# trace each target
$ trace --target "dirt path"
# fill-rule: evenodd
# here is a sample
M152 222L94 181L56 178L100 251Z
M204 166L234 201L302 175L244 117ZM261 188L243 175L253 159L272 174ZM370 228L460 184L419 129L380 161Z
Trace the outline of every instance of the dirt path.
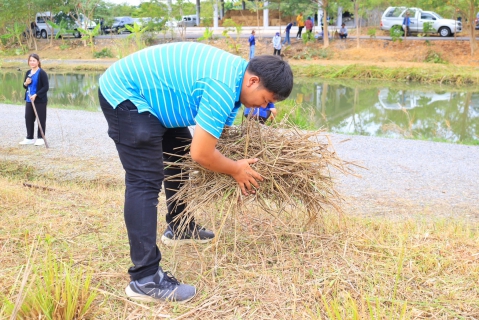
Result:
M478 162L479 156L479 147L422 141L393 139L359 136L332 135L335 148L341 158L350 161L355 161L369 169L356 171L363 177L338 177L338 187L347 201L345 211L350 213L375 216L390 215L401 218L419 215L427 217L440 215L447 216L460 216L466 218L479 218L479 194L477 190L479 178ZM18 142L24 137L24 106L2 105L0 107L2 122L0 129L0 152L2 160L15 161L31 165L44 172L53 174L59 179L105 179L120 183L124 176L113 143L106 135L107 126L102 113L56 109L49 108L47 124L47 138L51 149L31 146L19 146Z

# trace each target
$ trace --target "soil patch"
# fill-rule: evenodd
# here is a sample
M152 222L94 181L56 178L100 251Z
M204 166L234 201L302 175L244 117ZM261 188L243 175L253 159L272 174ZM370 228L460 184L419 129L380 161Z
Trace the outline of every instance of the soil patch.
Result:
M393 42L389 40L373 39L360 39L359 46L355 38L344 40L333 40L328 49L323 49L322 43L310 43L306 44L293 38L291 46L283 48L282 52L292 65L307 65L311 64L336 65L361 64L391 67L416 67L427 66L428 68L435 63L479 67L479 51L471 57L469 41L442 40L432 41L409 40ZM133 39L124 39L110 38L108 39L95 39L95 45L93 49L89 46L87 41L82 39L75 39L55 40L43 39L37 40L38 52L44 62L53 59L84 60L84 64L96 61L112 62L137 50ZM247 59L249 50L246 38L239 39L240 47L238 51L234 51L226 39L209 40L208 44L237 54ZM269 37L265 37L257 42L256 55L273 54L272 42ZM93 52L98 52L106 48L113 54L111 58L95 59ZM180 41L179 39L171 40L160 35L152 44L159 44ZM10 56L4 58L18 60L21 56Z

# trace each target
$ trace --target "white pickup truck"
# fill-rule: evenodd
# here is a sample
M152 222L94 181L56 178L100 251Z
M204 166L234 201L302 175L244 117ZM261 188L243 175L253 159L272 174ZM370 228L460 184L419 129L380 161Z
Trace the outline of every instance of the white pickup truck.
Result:
M381 20L381 30L390 30L395 27L402 29L403 20L406 15L406 12L409 12L410 18L410 26L409 31L412 33L424 33L423 27L426 22L431 23L432 27L431 33L439 33L440 36L447 37L462 31L462 22L451 19L445 19L435 12L429 11L424 11L418 8L396 7L388 7L383 14Z

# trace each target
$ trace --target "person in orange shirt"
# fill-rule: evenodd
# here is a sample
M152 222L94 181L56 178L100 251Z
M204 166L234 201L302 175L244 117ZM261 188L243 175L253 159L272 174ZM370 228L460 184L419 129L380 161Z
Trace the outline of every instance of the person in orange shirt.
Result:
M298 27L298 30L296 38L301 39L301 34L305 24L304 25L304 20L302 12L300 12L296 19Z

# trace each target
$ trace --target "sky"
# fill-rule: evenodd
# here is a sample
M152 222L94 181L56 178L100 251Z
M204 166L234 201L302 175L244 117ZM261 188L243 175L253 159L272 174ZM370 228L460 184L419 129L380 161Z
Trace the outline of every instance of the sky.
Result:
M118 4L123 4L125 3L129 5L138 5L142 2L147 2L150 0L105 0L111 3ZM172 0L173 3L175 3L175 0ZM165 0L165 4L166 2L166 0Z
M116 4L121 4L125 3L129 5L138 5L143 1L139 0L105 0L107 1Z

